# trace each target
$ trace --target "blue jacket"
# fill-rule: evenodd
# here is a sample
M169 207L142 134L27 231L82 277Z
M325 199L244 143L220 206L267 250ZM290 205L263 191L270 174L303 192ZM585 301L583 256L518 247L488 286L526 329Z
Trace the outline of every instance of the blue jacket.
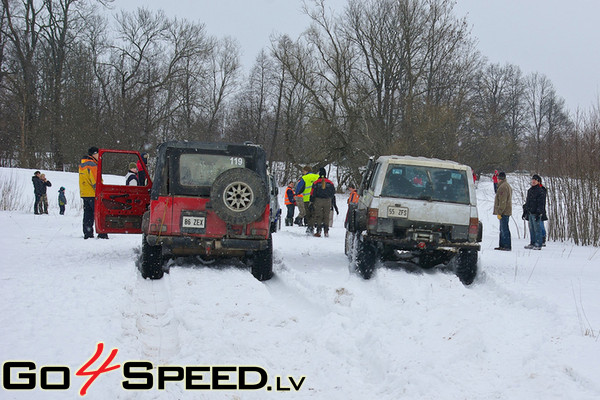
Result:
M58 199L59 205L65 205L67 204L67 200L65 195L64 190L59 190L59 194Z

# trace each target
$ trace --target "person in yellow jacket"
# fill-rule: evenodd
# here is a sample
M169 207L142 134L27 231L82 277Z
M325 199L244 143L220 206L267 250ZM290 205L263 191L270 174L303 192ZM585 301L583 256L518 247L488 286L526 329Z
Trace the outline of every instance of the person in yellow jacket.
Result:
M96 147L92 147L88 149L88 155L82 158L79 167L79 178L80 196L83 202L83 227L84 239L93 238L94 236L93 228L94 222L95 198L96 181L98 160L98 153L99 149ZM108 234L98 234L98 238L108 239Z
M302 169L303 175L299 181L295 191L295 195L302 195L302 199L305 211L305 215L304 217L307 228L306 232L313 235L314 231L312 218L313 214L313 210L310 202L311 198L312 185L319 178L319 174L312 173L311 167L307 165ZM300 198L296 198L297 203Z

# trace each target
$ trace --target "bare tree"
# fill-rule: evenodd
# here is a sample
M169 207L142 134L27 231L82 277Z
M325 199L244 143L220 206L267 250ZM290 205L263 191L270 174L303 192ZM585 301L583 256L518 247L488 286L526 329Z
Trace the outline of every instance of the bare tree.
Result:
M492 170L496 169L511 170L516 167L515 160L519 152L520 137L523 128L524 100L523 83L519 68L511 65L501 66L497 64L492 64L483 69L476 75L472 105L473 116L469 122L472 129L468 145L471 149L472 154L470 158L478 170ZM479 155L483 153L487 155L483 160Z
M238 43L230 38L225 38L220 40L211 56L209 63L209 74L204 86L204 92L208 100L205 106L207 116L206 129L203 135L208 135L209 138L216 139L222 135L223 122L223 107L224 103L232 92L236 85L240 67L239 58L240 51Z
M33 166L33 130L36 119L37 107L37 90L36 86L38 69L34 61L38 45L39 45L41 28L38 19L44 8L43 3L32 0L24 0L20 3L7 0L2 0L4 20L3 29L1 33L11 44L14 59L19 67L7 76L9 89L15 94L20 106L19 114L20 120L19 134L20 138L19 158L21 165L29 167Z
M527 96L528 112L531 123L529 134L530 142L528 148L530 157L533 159L530 165L534 170L539 171L542 161L542 148L544 139L548 129L546 116L551 99L555 96L553 85L544 75L537 73L532 73L527 80Z

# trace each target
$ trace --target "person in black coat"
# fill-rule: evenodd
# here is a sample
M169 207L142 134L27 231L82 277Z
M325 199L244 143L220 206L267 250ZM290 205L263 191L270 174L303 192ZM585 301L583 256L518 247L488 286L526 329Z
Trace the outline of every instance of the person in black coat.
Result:
M522 218L529 221L530 239L530 244L524 247L527 249L541 250L543 242L541 227L542 218L545 214L546 193L540 184L541 177L536 174L531 177L531 186L527 193L526 202L523 207L523 214Z
M323 229L325 238L329 236L329 216L335 196L335 186L330 180L326 178L326 170L323 168L319 168L319 179L314 182L312 186L312 190L310 200L314 208L314 222L316 229L315 237L320 237Z
M40 201L42 193L43 184L40 178L41 171L36 171L35 170L33 178L32 176L32 181L34 188L34 194L35 198L34 203L34 214L38 215L40 213L39 209L40 205Z

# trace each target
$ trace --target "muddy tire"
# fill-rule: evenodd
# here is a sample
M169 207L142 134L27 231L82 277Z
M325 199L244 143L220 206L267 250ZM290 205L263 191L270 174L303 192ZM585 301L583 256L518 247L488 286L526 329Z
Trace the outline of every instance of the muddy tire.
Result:
M226 171L219 175L215 180L211 188L210 196L212 209L221 219L230 224L235 225L244 225L258 220L263 214L269 198L266 186L259 174L249 169L243 168L234 168Z
M252 274L257 280L261 281L265 281L271 279L273 275L273 251L272 238L269 238L268 242L268 246L266 249L257 251L254 254L253 259L253 263L251 269Z
M345 238L344 252L345 254L348 258L350 261L352 258L353 246L354 242L355 234L349 231L346 231Z
M140 270L141 274L144 279L161 279L164 274L162 267L162 250L161 246L153 246L149 245L146 239L145 233L142 238L142 250L140 266Z
M361 237L357 237L355 241L356 261L356 270L360 276L367 280L371 278L374 272L376 263L378 258L377 251L376 247L371 243L367 241L364 241Z
M468 285L472 284L477 274L477 262L478 256L477 251L471 250L461 250L457 256L456 263L456 275L464 285Z

